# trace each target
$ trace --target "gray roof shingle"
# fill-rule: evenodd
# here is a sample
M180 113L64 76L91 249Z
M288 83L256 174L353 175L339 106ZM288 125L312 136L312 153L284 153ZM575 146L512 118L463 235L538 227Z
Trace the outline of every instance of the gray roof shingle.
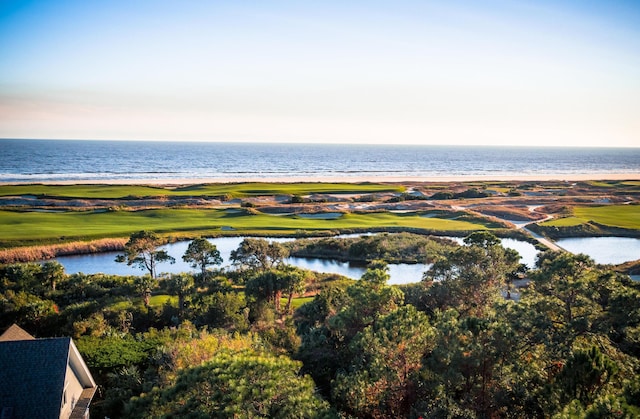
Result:
M59 418L71 339L67 338L54 338L8 341L0 342L0 411L6 407L14 408L12 418Z

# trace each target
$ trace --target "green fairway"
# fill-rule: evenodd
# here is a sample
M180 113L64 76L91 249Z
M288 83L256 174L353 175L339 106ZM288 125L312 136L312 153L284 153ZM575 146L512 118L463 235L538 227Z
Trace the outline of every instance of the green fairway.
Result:
M266 195L305 195L317 193L332 194L374 193L381 192L403 192L405 188L399 185L390 185L370 183L234 183L230 184L205 184L174 188L164 187L129 185L44 185L40 184L26 185L6 185L0 186L0 196L10 196L29 195L66 198L119 199L130 197L185 196L219 196L244 197Z
M291 306L293 310L295 310L304 304L313 301L315 297L297 297L292 299L292 301ZM288 298L284 297L280 299L280 303L282 307L286 307L287 302Z
M586 207L577 207L573 209L573 216L550 221L540 224L543 226L552 226L561 227L574 226L594 222L602 225L630 229L640 229L640 206L634 205L608 205L610 206Z
M445 231L478 230L502 227L487 220L466 220L455 216L450 220L451 214L437 213L432 217L426 217L419 213L379 213L345 214L336 219L321 219L305 218L295 215L279 216L248 212L243 210L205 209L159 209L157 210L93 212L72 212L56 213L0 211L0 242L3 246L36 241L50 242L58 240L84 240L105 237L125 237L133 232L145 229L164 234L182 232L194 232L210 234L220 234L234 232L241 234L293 234L299 230L318 231L352 229L393 228L406 228Z

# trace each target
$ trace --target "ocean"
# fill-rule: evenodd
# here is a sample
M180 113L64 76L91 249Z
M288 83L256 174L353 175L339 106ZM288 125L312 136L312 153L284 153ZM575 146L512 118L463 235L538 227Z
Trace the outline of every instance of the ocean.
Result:
M259 177L286 180L293 177L328 180L333 179L369 179L373 181L387 177L459 177L490 176L496 179L509 176L561 175L597 175L617 173L640 174L640 148L572 148L374 145L228 143L71 140L17 140L1 139L0 144L0 182L82 181L192 179L255 179Z

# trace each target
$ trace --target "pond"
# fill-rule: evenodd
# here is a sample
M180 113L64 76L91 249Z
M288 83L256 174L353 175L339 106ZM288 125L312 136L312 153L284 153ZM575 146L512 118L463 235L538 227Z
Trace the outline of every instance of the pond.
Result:
M591 257L596 263L603 264L617 264L640 259L640 239L636 238L614 237L583 237L581 238L566 238L557 240L556 243L564 249L572 253L582 253Z
M520 262L526 265L530 269L534 268L538 251L532 244L524 241L508 238L501 238L501 243L503 247L508 248L515 250L519 253L521 257ZM446 237L452 240L461 245L464 245L464 238L456 237Z
M640 239L607 237L585 238L562 239L558 241L559 245L574 253L585 253L599 263L620 263L640 258ZM58 257L57 260L64 266L67 273L95 273L99 272L118 275L140 275L143 271L122 263L115 263L115 257L121 252L108 252L95 254ZM340 274L350 278L359 279L366 269L363 265L333 260L290 257L285 262L299 267L319 272ZM424 272L430 268L430 264L390 264L390 284L399 284L419 282ZM189 242L185 241L161 246L177 260L175 264L162 263L158 267L158 272L176 273L194 270L181 259L186 250ZM501 240L503 246L517 251L522 257L521 262L533 269L538 251L528 242L505 238ZM245 237L223 237L210 240L219 250L223 259L223 267L230 267L230 253L237 248ZM283 242L293 240L289 238L268 238L272 241ZM449 237L457 242L462 244L462 238ZM341 237L351 237L360 235L346 235Z
M106 252L104 253L58 257L57 260L64 266L67 273L96 273L101 272L106 274L121 275L139 275L143 273L140 269L121 263L115 263L115 257L122 252ZM332 260L309 258L298 258L293 257L285 259L285 263L319 272L340 274L353 279L359 279L365 270L365 266L351 263ZM391 278L389 284L398 284L418 282L422 279L422 274L431 266L426 264L389 264ZM165 245L161 247L177 260L174 264L163 263L158 265L158 272L174 273L194 271L182 258L188 246L188 240ZM231 267L230 256L232 251L238 248L241 242L246 237L222 237L208 240L216 245L223 259L223 267ZM282 242L293 240L289 238L271 238L267 240Z

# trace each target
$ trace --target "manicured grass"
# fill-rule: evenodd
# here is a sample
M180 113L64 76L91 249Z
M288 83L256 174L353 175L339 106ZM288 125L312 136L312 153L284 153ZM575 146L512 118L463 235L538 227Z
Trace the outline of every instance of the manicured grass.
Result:
M610 188L617 187L640 186L640 181L622 181L613 180L609 181L587 181L586 184L597 187L605 187Z
M450 231L473 230L481 230L501 227L486 220L446 219L447 214L439 214L432 218L426 217L419 213L379 213L345 214L337 219L326 220L300 217L295 215L277 216L236 210L212 209L159 209L155 210L96 212L76 212L52 213L0 211L0 244L7 246L12 242L19 243L39 241L72 240L83 240L104 237L125 237L136 231L144 229L166 234L171 233L192 232L252 234L258 233L267 234L292 234L300 230L317 231L343 229L391 228L395 227Z
M610 206L586 207L577 207L573 209L573 217L563 218L542 223L543 226L555 226L559 227L570 226L574 226L587 223L591 221L607 226L631 229L640 229L640 206L634 205L608 205Z
M587 220L591 220L603 225L633 229L640 229L640 206L634 205L609 205L611 206L587 207L576 207L573 211L576 217Z
M292 299L292 309L295 310L304 304L313 301L315 297L298 297ZM286 307L287 302L288 298L281 298L281 305L282 307Z
M234 197L244 197L266 195L306 195L315 193L336 194L370 193L383 192L401 192L405 190L404 186L369 183L235 183L231 184L211 184L193 185L177 188L131 185L43 185L39 184L27 185L6 185L0 186L0 196L29 195L68 198L117 199L128 197L183 196L217 196L228 195Z
M168 303L169 303L173 306L177 306L178 302L178 300L177 296L163 295L154 295L150 297L149 306L152 307L161 307Z
M135 304L141 304L143 300L142 297L136 294L137 295L131 296L131 299L120 301L109 305L104 309L113 312L118 312L132 309ZM155 307L155 308L164 306L167 302L173 306L177 306L178 302L178 297L164 294L160 294L158 295L151 295L149 303L150 307Z
M571 227L581 225L586 223L586 221L582 219L575 217L563 217L565 218L560 218L541 223L540 224L541 226L550 227Z

